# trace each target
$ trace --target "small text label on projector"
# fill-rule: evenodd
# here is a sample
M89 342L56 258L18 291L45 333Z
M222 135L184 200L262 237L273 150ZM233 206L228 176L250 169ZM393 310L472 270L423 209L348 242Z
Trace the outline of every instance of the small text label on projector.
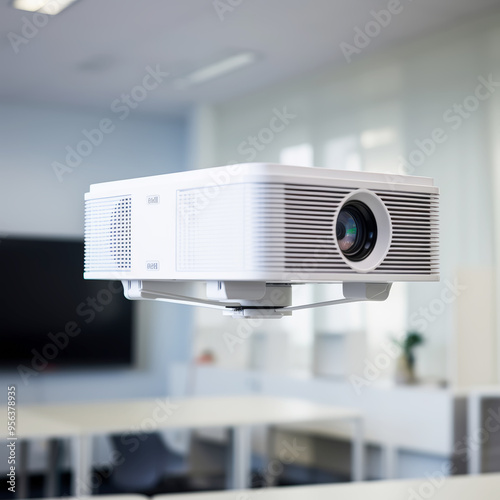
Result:
M146 263L146 269L149 271L159 271L160 267L159 261L149 261L147 262Z
M151 196L147 196L147 201L148 205L156 205L160 203L160 196L158 195L149 195Z

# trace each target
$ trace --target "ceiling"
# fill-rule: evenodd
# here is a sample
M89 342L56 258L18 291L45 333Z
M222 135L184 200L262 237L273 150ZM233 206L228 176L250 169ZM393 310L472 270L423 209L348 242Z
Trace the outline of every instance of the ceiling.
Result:
M272 84L327 67L340 67L347 64L340 48L341 42L353 43L355 26L363 27L372 17L371 10L387 9L390 0L81 0L58 16L45 18L46 25L34 30L18 44L17 54L9 39L16 35L23 36L23 26L35 20L32 13L17 11L10 7L10 0L0 0L0 102L22 102L32 104L70 106L101 109L108 109L113 101L140 84L149 66L169 73L158 88L149 92L137 111L150 114L180 113L194 103L217 102L248 93ZM354 55L353 59L366 56L376 51L438 30L467 18L500 8L500 0L400 0L403 9L359 55ZM243 50L253 50L258 56L257 63L208 82L187 88L179 88L175 81L194 70ZM225 11L221 20L213 4L235 6Z

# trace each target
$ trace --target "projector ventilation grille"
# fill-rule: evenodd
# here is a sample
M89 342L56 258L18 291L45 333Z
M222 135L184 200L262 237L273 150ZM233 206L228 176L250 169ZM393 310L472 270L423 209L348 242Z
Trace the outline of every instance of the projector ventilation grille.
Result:
M341 188L328 188L315 186L270 184L257 187L255 209L256 227L262 228L255 236L258 242L254 258L259 269L286 271L297 273L326 272L352 272L349 266L342 260L334 244L332 226L334 215L342 199L353 190Z
M439 200L438 195L433 194L386 191L375 191L385 204L391 217L393 234L390 248L386 258L373 273L396 274L426 274L435 275L439 274Z
M131 268L131 196L120 196L91 200L87 200L85 204L85 272L108 271L123 271Z
M299 280L301 273L353 273L352 269L342 259L333 237L333 218L343 198L356 189L305 185L262 185L257 188L254 209L256 220L254 226L260 228L254 236L258 242L252 256L257 269L296 273ZM438 239L438 196L432 194L373 190L386 205L392 221L393 235L389 252L384 260L371 274L439 274Z

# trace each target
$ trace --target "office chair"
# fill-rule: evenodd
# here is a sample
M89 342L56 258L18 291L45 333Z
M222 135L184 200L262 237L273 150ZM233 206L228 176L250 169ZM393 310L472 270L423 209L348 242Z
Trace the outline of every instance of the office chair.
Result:
M118 452L123 459L121 464L115 467L110 479L114 487L123 492L130 493L144 493L153 492L160 485L167 474L178 474L184 468L185 458L173 452L167 447L160 434L155 433L141 434L127 434L127 441L123 440L121 435L111 435L110 439L113 449ZM138 447L132 446L131 442L140 443Z

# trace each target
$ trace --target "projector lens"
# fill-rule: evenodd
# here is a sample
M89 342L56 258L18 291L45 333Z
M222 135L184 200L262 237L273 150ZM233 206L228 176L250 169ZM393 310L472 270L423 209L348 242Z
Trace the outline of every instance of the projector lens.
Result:
M377 227L375 218L372 212L364 203L357 201L353 201L345 204L340 211L337 219L336 230L336 237L339 248L346 258L352 261L360 261L369 256L375 245L377 237Z

